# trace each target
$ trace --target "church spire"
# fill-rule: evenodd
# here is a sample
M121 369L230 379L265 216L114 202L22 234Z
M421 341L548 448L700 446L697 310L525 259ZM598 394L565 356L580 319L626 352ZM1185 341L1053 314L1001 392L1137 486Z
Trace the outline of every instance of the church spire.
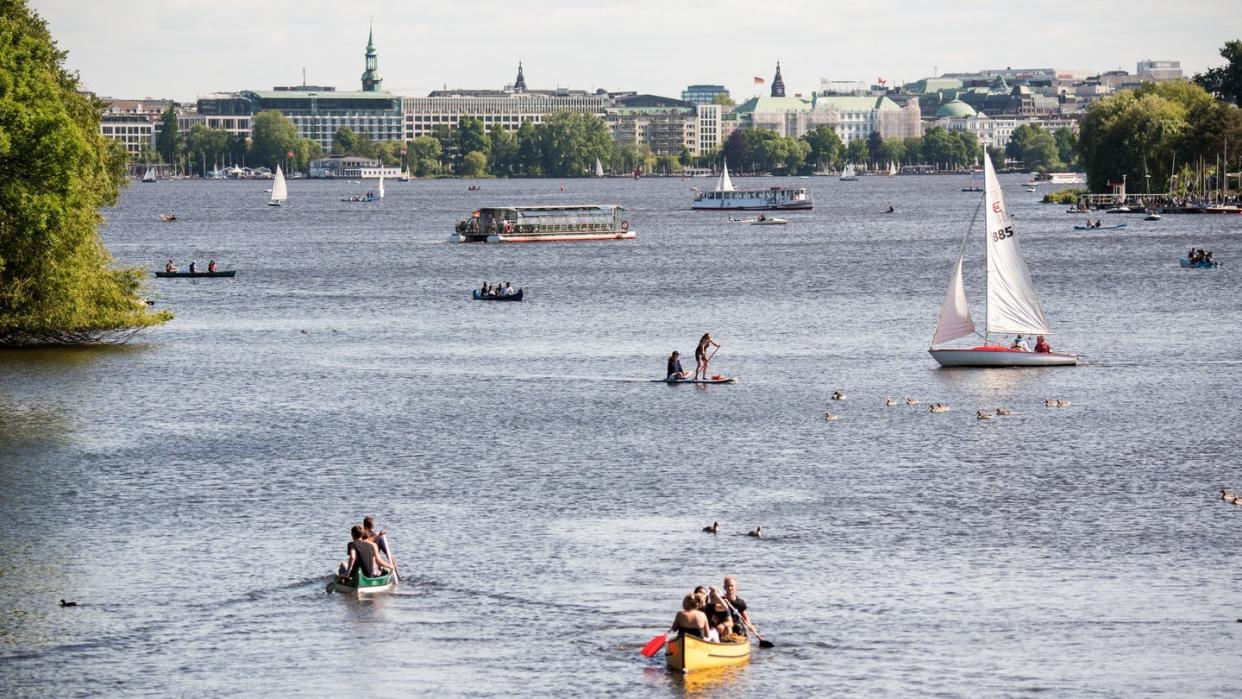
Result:
M524 77L522 64L520 60L519 62L517 76L514 82L513 89L516 92L524 92L526 89L526 83Z
M382 81L377 69L377 61L376 52L373 41L373 25L369 28L368 41L365 53L365 70L361 78L363 92L379 92Z
M785 97L785 86L782 78L779 60L776 65L776 73L771 88L771 97Z

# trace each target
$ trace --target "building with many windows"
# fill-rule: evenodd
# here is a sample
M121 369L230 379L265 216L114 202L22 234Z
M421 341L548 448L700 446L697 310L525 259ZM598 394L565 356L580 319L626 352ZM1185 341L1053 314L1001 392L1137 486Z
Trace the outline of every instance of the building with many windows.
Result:
M100 133L105 137L121 143L132 158L137 158L146 147L155 148L156 125L164 111L175 103L170 100L135 100L113 99L104 97L99 99L107 104L101 116Z
M1140 77L1155 81L1170 81L1183 79L1184 75L1180 65L1180 61L1146 59L1138 62L1136 72Z
M401 102L404 119L403 133L406 140L431 134L439 127L455 128L462 118L471 117L479 119L488 130L497 125L508 132L516 131L526 120L538 125L554 113L566 111L592 114L603 117L606 109L613 105L613 96L603 90L593 93L562 88L554 90L528 90L521 63L514 83L500 90L478 89L448 89L433 91L428 97L404 97Z
M655 155L678 155L684 150L696 156L702 151L699 133L700 110L704 105L697 106L683 101L651 95L636 95L617 100L616 105L607 109L605 116L614 140L621 145L633 144L646 145ZM708 110L708 114L716 114L718 124L718 112Z
M681 94L682 101L697 105L703 105L714 104L717 97L722 97L726 99L731 99L728 89L721 85L696 84L698 85L689 85Z

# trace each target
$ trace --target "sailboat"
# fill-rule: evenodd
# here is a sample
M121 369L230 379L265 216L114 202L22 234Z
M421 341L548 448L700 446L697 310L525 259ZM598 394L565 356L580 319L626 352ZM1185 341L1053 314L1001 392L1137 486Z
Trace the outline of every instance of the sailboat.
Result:
M595 161L594 173L595 177L604 177L604 171L600 159L597 157Z
M991 335L1049 335L1050 329L1041 308L1011 220L1006 210L1000 185L989 156L984 155L985 184L983 206L985 210L985 240L987 255L986 300L983 345L964 349L936 349L938 345L977 333L964 292L963 267L966 243L972 232L968 229L951 276L929 352L940 365L946 367L1030 367L1076 365L1079 357L1073 354L1048 352L1032 352L989 342Z
M383 199L385 195L384 184L384 178L381 176L379 179L377 187L375 199L379 200Z
M722 172L715 189L716 192L730 192L735 191L727 169L727 160L722 160Z
M400 175L399 180L401 182L407 182L411 179L409 170L407 165L407 167L403 169Z
M891 177L892 176L896 176L898 173L898 169L895 163L890 160L887 174Z
M838 180L845 181L856 181L858 180L853 163L847 163L843 170Z
M157 182L156 174L153 168L148 167L143 176L141 181L145 183L152 183Z
M271 206L283 206L287 199L287 187L284 175L279 165L277 165L275 176L271 192L271 198L267 205Z

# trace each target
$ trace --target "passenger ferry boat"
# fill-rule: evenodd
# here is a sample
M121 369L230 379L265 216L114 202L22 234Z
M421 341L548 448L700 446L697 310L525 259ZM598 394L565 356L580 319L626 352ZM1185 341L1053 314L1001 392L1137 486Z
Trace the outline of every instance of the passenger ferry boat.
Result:
M714 191L707 191L698 193L692 203L692 209L710 210L813 210L813 201L805 188L796 188L774 187L750 190L733 188L725 163L718 183Z
M473 212L470 218L458 222L454 235L449 239L454 242L553 242L632 239L636 235L628 220L622 218L623 207L617 205L566 205L562 206L527 206L483 207Z

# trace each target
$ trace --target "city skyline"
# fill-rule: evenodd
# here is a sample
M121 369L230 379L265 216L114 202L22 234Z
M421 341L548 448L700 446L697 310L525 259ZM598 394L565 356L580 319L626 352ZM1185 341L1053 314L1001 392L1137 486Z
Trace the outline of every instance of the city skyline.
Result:
M154 97L189 101L216 91L301 84L305 67L307 83L358 90L370 20L373 16L379 73L386 91L415 97L442 88L498 88L512 81L521 60L531 89L633 90L676 97L689 83L723 83L740 100L767 88L752 84L755 76L769 84L779 59L790 94L811 94L823 78L899 84L940 73L1011 67L1048 67L1092 73L1119 69L1133 72L1139 59L1178 60L1188 77L1220 63L1219 47L1234 36L1218 26L1229 11L1224 2L1189 1L1178 6L1177 22L1169 22L1167 4L1135 2L1124 11L1055 0L1027 6L973 1L932 8L905 1L830 9L799 0L755 17L753 4L727 0L666 5L647 0L601 3L588 0L535 0L520 6L481 0L469 15L437 4L276 0L260 5L227 0L207 6L181 0L151 4L103 0L84 7L69 0L32 0L87 90L117 98ZM600 31L615 33L615 49L600 41ZM790 38L791 26L807 38Z

